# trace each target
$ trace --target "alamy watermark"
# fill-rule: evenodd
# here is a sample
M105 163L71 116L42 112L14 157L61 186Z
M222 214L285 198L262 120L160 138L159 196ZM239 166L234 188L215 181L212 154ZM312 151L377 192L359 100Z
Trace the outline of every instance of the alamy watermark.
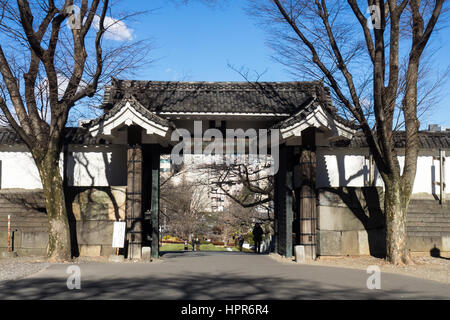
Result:
M367 25L370 30L377 29L381 29L381 11L380 6L376 5L372 5L370 6L369 6L366 13L370 14L370 16L367 20Z
M80 30L82 26L81 15L81 11L79 7L75 5L70 5L65 8L65 11L68 15L68 19L67 23L70 29L75 30Z
M270 174L273 175L277 173L279 169L279 147L280 133L278 129L262 129L258 130L254 129L248 129L245 131L242 129L227 129L224 138L224 133L218 129L209 129L203 132L202 121L194 121L194 135L187 129L177 129L172 133L171 142L179 142L172 150L171 157L172 163L176 165L181 165L184 161L184 155L190 154L208 156L214 156L216 164L225 164L230 165L235 163L235 157L232 155L247 156L249 163L255 164L261 159L270 157Z
M377 266L369 266L367 269L367 274L371 274L367 280L366 284L368 289L371 290L380 290L381 288L381 271L379 267Z
M81 271L80 267L76 265L72 265L67 268L66 273L69 274L69 275L66 282L68 290L81 290Z

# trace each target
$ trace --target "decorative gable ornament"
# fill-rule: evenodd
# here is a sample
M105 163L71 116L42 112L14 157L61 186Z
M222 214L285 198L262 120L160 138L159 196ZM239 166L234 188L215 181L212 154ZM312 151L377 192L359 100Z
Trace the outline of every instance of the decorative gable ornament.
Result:
M171 127L170 122L165 119L158 117L157 115L143 107L135 98L131 96L124 99L110 111L100 118L89 124L89 131L91 135L95 137L99 135L107 136L112 135L112 131L121 127L135 125L143 128L148 135L157 135L163 137L167 137Z

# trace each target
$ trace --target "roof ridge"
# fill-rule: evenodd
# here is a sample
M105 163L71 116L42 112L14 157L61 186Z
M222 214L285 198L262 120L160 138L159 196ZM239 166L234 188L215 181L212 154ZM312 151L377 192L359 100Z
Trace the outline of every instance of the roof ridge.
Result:
M152 80L141 80L119 79L114 79L115 84L122 82L146 83L153 83L158 84L156 83L173 84L315 84L313 85L323 84L323 82L319 80L313 81L186 81ZM111 86L115 86L112 83Z
M115 92L126 90L140 90L153 91L170 90L195 92L214 91L227 91L242 92L249 91L256 92L261 90L274 91L294 91L296 92L323 91L323 83L319 81L303 82L299 81L283 82L240 82L236 81L220 82L195 81L185 82L163 81L124 80L117 80L105 89L104 101L110 101Z

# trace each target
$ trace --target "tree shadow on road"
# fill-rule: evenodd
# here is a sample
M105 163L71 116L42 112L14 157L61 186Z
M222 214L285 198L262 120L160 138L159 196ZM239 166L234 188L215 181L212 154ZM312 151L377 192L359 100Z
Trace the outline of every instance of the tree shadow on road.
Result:
M333 299L341 300L362 299L443 299L437 295L423 294L406 290L387 291L372 291L365 288L364 282L359 290L352 287L341 286L309 280L291 280L279 277L264 278L248 277L231 273L220 275L189 273L184 275L168 276L161 277L155 276L129 278L101 279L94 281L86 280L81 283L82 289L71 291L67 289L66 279L44 278L24 279L16 281L11 281L0 284L0 299L38 300L45 299L62 299L69 300L100 299L141 300L306 300Z

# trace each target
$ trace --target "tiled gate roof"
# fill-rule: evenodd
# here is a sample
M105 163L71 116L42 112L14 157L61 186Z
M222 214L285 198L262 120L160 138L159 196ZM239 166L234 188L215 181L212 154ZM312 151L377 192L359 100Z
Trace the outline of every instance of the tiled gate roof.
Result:
M322 82L172 82L117 80L113 79L111 86L106 88L102 107L107 110L112 109L115 105L128 96L133 96L147 109L157 114L164 113L234 113L283 114L290 116L297 112L313 98L320 102L324 107L334 111L329 93Z

